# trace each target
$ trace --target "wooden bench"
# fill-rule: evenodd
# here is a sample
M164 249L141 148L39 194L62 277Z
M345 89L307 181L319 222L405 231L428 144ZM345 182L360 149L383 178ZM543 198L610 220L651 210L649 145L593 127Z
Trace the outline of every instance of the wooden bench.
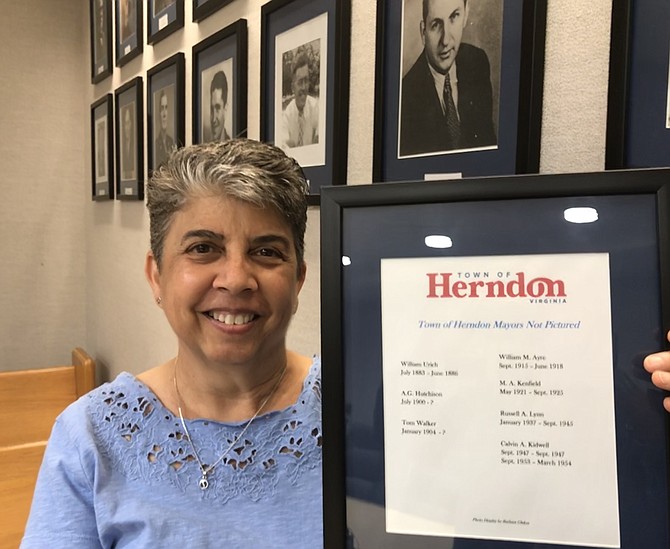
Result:
M72 351L72 364L42 369L0 372L0 547L9 549L18 547L23 534L31 503L38 472L49 435L56 417L72 402L95 387L95 361L79 346Z

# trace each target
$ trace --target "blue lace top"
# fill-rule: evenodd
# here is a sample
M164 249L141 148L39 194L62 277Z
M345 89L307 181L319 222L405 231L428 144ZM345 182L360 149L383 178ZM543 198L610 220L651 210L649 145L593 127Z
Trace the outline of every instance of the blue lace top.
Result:
M130 374L122 373L113 382L102 385L67 408L56 421L42 464L22 548L102 547L107 548L202 548L213 547L240 548L322 548L321 423L320 359L315 358L296 404L258 417L228 454L208 476L209 489L199 489L200 469L180 422L147 387ZM199 419L186 422L203 464L214 463L235 439L246 423L227 424Z

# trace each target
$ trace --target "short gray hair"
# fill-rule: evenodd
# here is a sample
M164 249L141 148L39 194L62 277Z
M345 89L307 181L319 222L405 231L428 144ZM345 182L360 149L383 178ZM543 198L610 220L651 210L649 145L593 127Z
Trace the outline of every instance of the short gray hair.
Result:
M295 160L289 157L280 149L272 145L242 138L190 146L176 150L159 169L154 172L147 186L147 204L150 220L150 244L152 253L160 270L165 239L175 212L179 211L193 198L207 196L224 196L234 198L262 208L274 208L290 226L294 239L295 249L299 270L304 262L304 234L306 229L308 184L301 168Z

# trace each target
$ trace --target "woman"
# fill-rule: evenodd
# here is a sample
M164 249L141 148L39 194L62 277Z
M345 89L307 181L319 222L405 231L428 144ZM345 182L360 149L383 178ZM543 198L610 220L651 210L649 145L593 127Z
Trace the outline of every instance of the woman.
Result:
M176 151L148 184L151 243L144 268L155 299L178 338L177 357L134 378L126 372L69 407L57 421L45 455L22 547L241 547L322 547L321 470L320 361L294 354L285 348L286 335L307 270L303 259L307 185L300 167L276 147L248 140L234 140L190 147Z

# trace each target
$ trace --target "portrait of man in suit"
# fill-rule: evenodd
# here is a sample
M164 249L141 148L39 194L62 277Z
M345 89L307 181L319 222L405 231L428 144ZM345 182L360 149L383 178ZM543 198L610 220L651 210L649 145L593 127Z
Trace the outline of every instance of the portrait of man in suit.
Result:
M228 101L228 85L226 77L223 71L218 71L213 78L210 87L210 124L212 141L221 141L231 139L225 129L225 114Z
M230 123L227 115L231 107L230 103L231 88L226 72L232 68L232 61L230 59L202 72L202 119L201 123L202 133L202 142L223 141L231 138L226 126Z
M107 37L106 14L106 10L104 0L96 0L94 3L95 38L95 58L96 64L104 64L107 54Z
M121 176L122 180L135 180L135 126L134 122L135 114L135 103L131 103L121 108L122 130L120 148L121 146Z
M153 14L154 17L161 12L166 9L173 4L174 4L175 0L154 0L153 7L154 7Z
M462 41L468 19L470 4L478 0L422 0L422 16L416 27L420 36L423 49L414 63L401 80L399 157L494 146L498 143L493 118L493 99L489 58L483 49Z
M156 138L154 144L154 159L153 168L156 169L164 162L172 151L176 149L174 139L170 133L170 120L174 121L174 112L170 112L171 99L174 97L173 86L167 86L154 94L154 125Z
M96 157L96 181L106 181L106 150L107 142L106 144L107 121L106 117L102 117L96 120L96 137L95 141Z
M120 18L120 42L122 43L129 39L133 35L135 34L136 12L136 0L120 0L119 6Z

